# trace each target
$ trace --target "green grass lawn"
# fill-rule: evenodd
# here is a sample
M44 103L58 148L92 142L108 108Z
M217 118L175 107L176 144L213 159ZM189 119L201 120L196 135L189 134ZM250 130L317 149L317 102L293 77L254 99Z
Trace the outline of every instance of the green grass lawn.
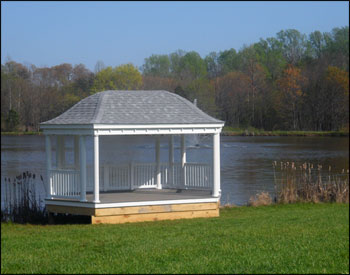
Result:
M349 273L349 204L291 204L256 207L240 207L220 210L220 218L149 222L118 225L37 225L1 224L1 273L179 273Z

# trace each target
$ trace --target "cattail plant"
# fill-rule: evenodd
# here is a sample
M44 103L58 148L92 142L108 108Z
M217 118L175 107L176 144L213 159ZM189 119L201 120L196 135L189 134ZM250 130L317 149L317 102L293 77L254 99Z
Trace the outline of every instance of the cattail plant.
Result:
M314 166L312 163L304 163L297 165L295 163L283 162L278 163L275 160L273 163L275 187L276 201L282 203L307 202L332 202L349 203L349 170L345 171L345 169L342 170L341 174L336 174L332 173L332 167L328 166L328 171L322 171L323 166L319 164ZM276 176L277 172L281 176L278 180Z
M37 179L35 174L27 171L16 177L11 181L10 177L5 178L3 191L5 192L1 208L1 221L9 221L21 223L33 222L34 223L44 223L47 219L47 214L42 199L36 191L40 184L44 185L42 176L40 176L41 182Z

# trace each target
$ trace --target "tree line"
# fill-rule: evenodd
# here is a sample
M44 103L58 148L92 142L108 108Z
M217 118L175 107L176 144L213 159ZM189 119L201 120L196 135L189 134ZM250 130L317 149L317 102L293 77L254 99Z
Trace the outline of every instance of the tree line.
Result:
M106 67L101 60L97 62L93 73L82 64L73 66L67 63L51 67L37 67L33 65L25 65L10 60L1 65L1 131L22 130L39 130L39 123L56 117L82 99L94 93L105 90L136 90L161 89L176 93L192 101L196 99L199 108L212 115L225 121L228 126L242 128L250 126L266 130L312 130L319 131L349 129L349 26L322 33L316 30L307 36L294 29L282 30L274 37L263 39L256 43L243 46L238 52L234 48L218 52L212 52L203 58L195 51L186 52L181 50L165 55L154 54L146 59L140 69L129 63L115 67Z

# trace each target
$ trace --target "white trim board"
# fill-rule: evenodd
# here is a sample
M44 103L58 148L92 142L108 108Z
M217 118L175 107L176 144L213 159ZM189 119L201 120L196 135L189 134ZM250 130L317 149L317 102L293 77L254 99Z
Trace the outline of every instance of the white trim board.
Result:
M149 129L156 128L213 128L211 127L219 128L223 127L224 123L200 123L196 124L44 124L40 125L40 128L45 129L130 129L145 128Z
M127 207L138 206L163 205L176 204L184 204L201 203L205 203L218 202L220 198L215 198L211 198L197 199L189 199L173 200L151 201L131 202L109 203L99 203L87 202L71 201L55 200L45 199L45 204L47 205L70 206L74 207L96 208L94 209L107 208Z
M44 135L90 135L88 136L97 135L156 135L160 135L193 134L213 134L221 132L221 128L217 128L213 127L214 128L177 128L179 129L173 128L139 128L111 129L94 129L96 130L90 129L91 130L85 129L44 129Z

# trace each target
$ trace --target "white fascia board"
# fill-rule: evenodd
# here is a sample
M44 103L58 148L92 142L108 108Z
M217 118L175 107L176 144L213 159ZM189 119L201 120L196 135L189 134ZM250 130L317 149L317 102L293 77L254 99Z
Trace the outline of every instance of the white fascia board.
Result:
M100 135L156 135L160 134L164 135L169 134L203 134L220 133L224 124L164 124L142 125L108 125L102 124L96 125L95 123L94 128L95 134Z
M169 134L209 134L220 133L224 124L218 123L220 124L161 124L139 125L123 125L101 124L92 124L88 125L84 124L66 125L44 125L41 127L44 131L45 135L111 135L146 135Z
M89 202L69 201L49 199L45 199L45 204L47 205L70 206L74 207L96 208L94 209L107 208L127 207L138 206L163 205L176 204L182 204L203 203L218 202L220 198L212 197L211 198L193 199L172 200L152 201L131 202L109 203L97 203Z
M222 128L224 125L224 123L216 123L214 124L143 124L139 125L133 124L126 124L122 125L112 124L93 124L93 129L145 129L166 129L171 128L169 129L190 128Z
M95 130L94 133L96 135L167 135L188 134L209 134L220 133L221 129L215 128L210 129L206 128L199 129L191 128L178 129L174 129L168 128L170 129L115 129Z

